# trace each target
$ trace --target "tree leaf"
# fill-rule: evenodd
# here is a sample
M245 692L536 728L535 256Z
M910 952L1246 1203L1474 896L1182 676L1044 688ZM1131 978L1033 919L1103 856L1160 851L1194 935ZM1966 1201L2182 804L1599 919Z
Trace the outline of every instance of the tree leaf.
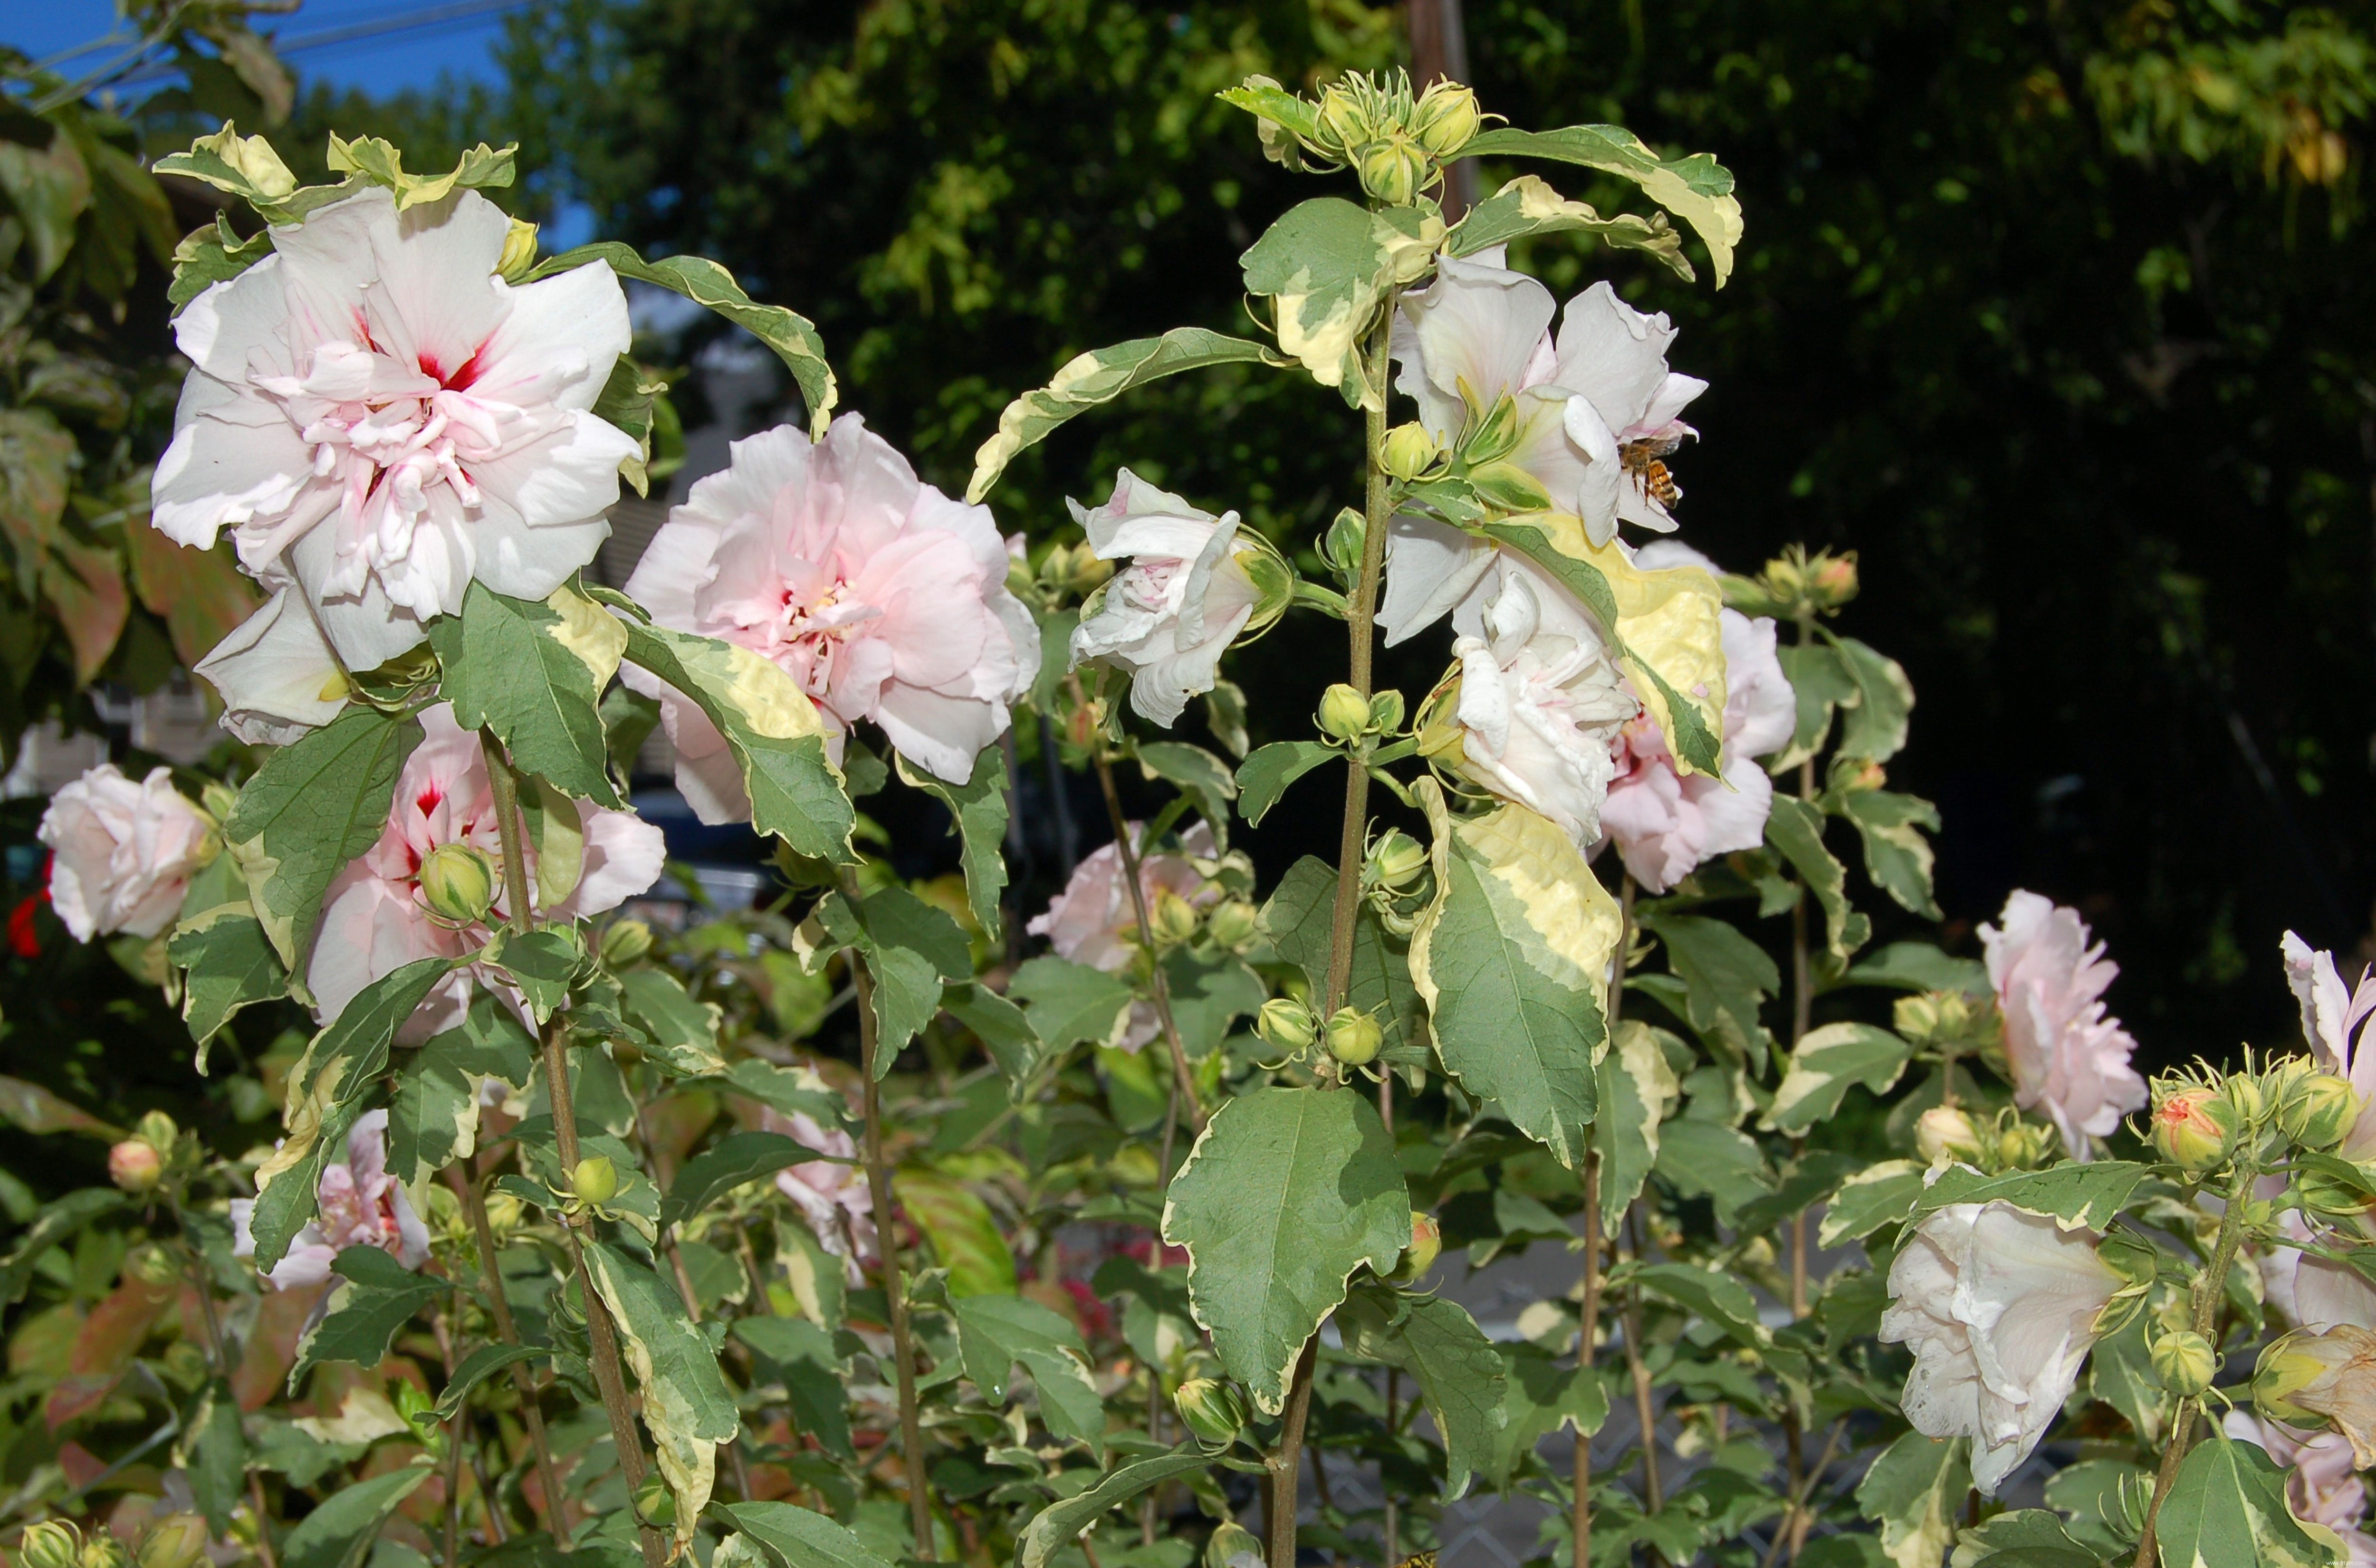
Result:
M1166 1480L1210 1468L1216 1462L1190 1444L1182 1449L1129 1462L1110 1472L1093 1485L1049 1506L1032 1518L1023 1531L1016 1550L1016 1568L1046 1568L1056 1553L1069 1546L1110 1509ZM812 1564L788 1562L785 1568L812 1568ZM874 1568L873 1564L852 1564L849 1568Z
M1811 641L1778 646L1775 651L1796 698L1795 733L1788 747L1766 760L1766 765L1777 777L1821 753L1828 739L1835 711L1854 707L1863 697L1843 658L1825 642Z
M1880 1524L1883 1549L1898 1568L1938 1568L1955 1535L1954 1518L1971 1487L1965 1439L1937 1440L1911 1431L1900 1436L1875 1459L1855 1492L1861 1516Z
M607 740L599 707L600 693L616 670L626 638L621 623L564 588L542 603L497 594L474 578L469 582L460 615L433 618L426 629L443 671L439 694L452 703L455 720L467 731L491 728L517 768L544 778L567 794L615 809L624 804L609 775Z
M1768 1037L1758 1017L1760 1001L1779 990L1779 975L1771 957L1732 924L1710 917L1644 911L1637 915L1637 924L1665 945L1672 973L1685 983L1685 1017L1694 1030L1719 1040L1743 1059L1762 1066Z
M281 1544L279 1560L284 1568L358 1568L396 1509L435 1472L426 1462L410 1465L350 1485L313 1509L292 1527Z
M1005 1401L1012 1365L1028 1349L1086 1355L1086 1346L1078 1329L1067 1319L1042 1304L1018 1296L974 1295L954 1298L951 1308L956 1320L959 1350L967 1376L992 1401Z
M940 799L949 811L961 839L961 859L970 909L985 933L995 943L1001 932L1001 901L1009 879L1003 854L1009 816L1009 780L1003 749L995 745L985 748L977 757L969 781L955 787L922 769L912 767L903 755L897 761L901 780Z
M1858 690L1858 702L1846 707L1839 746L1842 754L1878 763L1886 762L1903 749L1908 735L1915 693L1901 665L1859 641L1836 636L1826 630L1822 634L1839 657L1844 670Z
M1412 1374L1446 1444L1445 1502L1465 1496L1472 1473L1493 1467L1499 1434L1506 1420L1507 1375L1501 1355L1464 1306L1440 1297L1400 1293L1383 1287L1365 1287L1352 1293L1337 1315L1347 1348L1357 1356L1396 1366Z
M1050 955L1028 959L1016 971L1007 994L1021 1001L1029 1025L1051 1055L1077 1043L1111 1044L1120 1039L1135 994L1129 984L1118 976Z
M1846 893L1846 869L1823 843L1824 814L1815 805L1778 792L1773 797L1765 832L1766 841L1784 856L1824 910L1826 950L1843 962L1871 936L1871 920L1853 908Z
M327 1361L343 1361L367 1368L376 1367L387 1353L395 1334L422 1308L452 1289L450 1280L413 1273L375 1245L359 1244L343 1248L331 1265L337 1280L324 1304L324 1313L299 1342L297 1357L286 1383L292 1396L312 1367Z
M1239 787L1235 774L1221 759L1200 746L1176 742L1141 742L1135 751L1143 774L1149 781L1160 778L1194 798L1199 814L1213 830L1218 848L1227 849L1231 802L1237 798Z
M846 1460L853 1457L843 1359L836 1349L833 1334L821 1324L802 1319L765 1316L736 1317L731 1332L764 1361L768 1377L783 1384L796 1428L816 1438L827 1451Z
M752 1131L731 1134L686 1163L678 1172L659 1209L659 1222L664 1229L675 1227L733 1189L794 1165L833 1158L778 1132Z
M39 1085L15 1077L0 1076L0 1115L28 1133L42 1134L68 1132L112 1142L124 1138L124 1131L91 1115Z
M1931 943L1907 941L1890 944L1847 971L1838 983L1872 985L1909 991L1958 991L1973 996L1987 995L1991 988L1983 964L1977 960L1950 957Z
M0 1305L12 1305L21 1299L43 1253L71 1239L92 1221L126 1205L126 1195L111 1188L96 1187L75 1190L43 1206L18 1237L16 1247L0 1263Z
M2215 1428L2210 1438L2188 1453L2163 1503L2156 1531L2163 1568L2192 1568L2198 1564L2252 1563L2267 1568L2340 1568L2346 1556L2342 1539L2323 1526L2308 1525L2293 1516L2286 1498L2287 1471L2257 1444L2234 1441Z
M864 956L873 983L873 1007L878 1023L873 1069L877 1079L887 1074L897 1054L938 1012L944 984L971 980L971 953L963 932L949 916L898 885L879 888L853 905L838 893L831 894L818 905L817 918L835 942L859 950Z
M203 1075L209 1042L238 1012L250 1005L288 994L288 974L259 922L244 876L233 857L222 854L190 880L178 921L167 941L167 958L183 970L182 1014L198 1048L197 1068Z
M1818 1233L1819 1243L1827 1249L1849 1241L1860 1241L1885 1226L1903 1222L1910 1216L1922 1193L1928 1167L1910 1160L1895 1159L1881 1161L1845 1180L1827 1206Z
M1721 288L1731 271L1734 253L1744 229L1732 175L1706 153L1672 160L1662 160L1632 133L1616 125L1590 125L1536 133L1504 126L1488 129L1465 145L1459 157L1535 157L1588 167L1632 180L1648 196L1691 226L1708 247L1717 287Z
M647 262L632 248L619 242L594 242L545 260L529 274L529 282L600 259L619 276L666 289L707 308L753 334L780 359L790 373L810 411L810 434L821 440L838 397L837 382L814 324L788 308L754 303L725 267L700 256L678 255Z
M1436 897L1420 916L1411 940L1410 965L1414 985L1427 1003L1440 1059L1468 1093L1490 1102L1570 1170L1580 1169L1598 1104L1594 1066L1605 1047L1605 977L1620 934L1620 912L1569 837L1548 819L1513 803L1467 820L1451 817L1432 779L1421 779L1416 791L1432 826Z
M724 1063L718 1043L722 1010L717 1004L695 1000L672 973L656 967L647 966L629 970L620 978L627 1014L647 1035L647 1050L671 1072L681 1076L702 1077L723 1072Z
M1385 1051L1424 1046L1420 994L1413 979L1407 941L1387 932L1372 909L1363 907L1357 911L1346 1004L1370 1014L1382 1027ZM1280 957L1301 968L1314 993L1324 992L1327 982L1337 877L1335 870L1315 857L1304 856L1291 866L1262 909L1261 923Z
M1270 742L1252 752L1239 766L1234 778L1239 791L1239 812L1249 826L1257 826L1295 780L1331 760L1344 755L1340 750L1312 740Z
M1897 1081L1913 1054L1913 1045L1891 1030L1862 1023L1842 1022L1822 1026L1807 1033L1790 1054L1787 1072L1761 1123L1767 1128L1799 1134L1836 1114L1850 1086L1860 1084L1875 1094L1885 1094Z
M461 1025L432 1039L398 1063L397 1088L391 1099L387 1141L387 1170L410 1187L474 1151L483 1084L497 1078L517 1090L528 1087L537 1058L537 1043L509 1007L488 992L476 993Z
M370 849L386 827L397 775L423 733L416 721L361 704L350 707L328 724L274 752L244 787L223 828L226 849L245 873L262 927L294 981L303 975L330 880Z
M1160 1225L1164 1240L1190 1253L1189 1284L1194 1317L1210 1334L1223 1365L1266 1413L1281 1410L1292 1364L1323 1320L1343 1301L1347 1280L1364 1262L1382 1274L1392 1268L1410 1238L1410 1199L1389 1137L1365 1096L1328 1089L1272 1087L1230 1099L1215 1114L1170 1184Z
M1301 362L1321 385L1338 388L1351 406L1370 407L1376 392L1367 386L1360 360L1363 338L1388 290L1421 276L1437 236L1424 236L1417 208L1390 209L1374 213L1340 196L1309 198L1278 218L1241 258L1246 291L1273 301L1274 325L1281 350Z
M1219 364L1246 362L1279 365L1289 362L1263 345L1197 327L1180 327L1157 338L1135 339L1078 355L1059 370L1047 386L1020 395L1002 411L997 432L979 448L966 494L968 503L980 503L1016 457L1079 413L1110 401L1134 388L1171 374Z
M1582 232L1598 237L1612 247L1647 252L1686 281L1694 280L1694 271L1682 254L1681 234L1669 225L1664 213L1654 213L1647 219L1627 213L1603 219L1591 206L1564 198L1536 175L1521 175L1475 205L1445 238L1444 253L1462 257L1520 239L1558 232Z
M893 1193L933 1247L933 1253L948 1273L948 1293L953 1299L977 1295L1015 1295L1017 1288L1016 1265L994 1216L982 1198L956 1179L935 1171L909 1169L896 1173Z
M1916 1204L1916 1215L1927 1215L1950 1205L2003 1202L2030 1212L2055 1218L2061 1229L2105 1229L2150 1170L2145 1165L2116 1160L2084 1162L2065 1160L2039 1171L2014 1171L1991 1177L1965 1165L1950 1166L1926 1187Z
M1616 1050L1604 1052L1595 1068L1598 1104L1595 1143L1600 1157L1598 1193L1603 1231L1613 1235L1658 1160L1661 1125L1679 1099L1680 1086L1660 1042L1661 1033L1636 1020L1624 1018L1619 1027Z
M534 1345L486 1344L473 1350L455 1368L433 1410L440 1422L452 1420L462 1408L470 1393L492 1375L509 1368L552 1354L547 1348Z
M1934 806L1914 796L1877 790L1849 790L1840 798L1838 810L1855 825L1862 840L1867 873L1871 881L1906 909L1933 920L1941 918L1932 895L1933 849L1919 829L1937 830L1941 821Z
M983 985L979 983L949 987L942 1000L945 1011L980 1039L1007 1083L1010 1102L1019 1104L1031 1089L1047 1055L1028 1015L1011 1000Z
M589 1273L617 1324L622 1351L643 1393L641 1414L652 1436L660 1470L677 1503L677 1540L689 1544L699 1515L707 1507L714 1478L716 1444L734 1439L740 1430L736 1403L707 1336L690 1320L678 1289L605 1243L588 1240L582 1245Z
M1774 1190L1775 1182L1757 1142L1732 1126L1697 1115L1684 1114L1662 1124L1656 1172L1682 1197L1707 1196L1714 1201L1719 1220L1733 1225L1740 1209L1766 1196Z
M1687 1312L1747 1348L1759 1351L1772 1346L1775 1336L1761 1322L1754 1298L1737 1278L1690 1264L1667 1263L1645 1265L1634 1271L1630 1278L1647 1293Z
M565 1003L576 981L588 966L588 956L582 935L575 926L546 926L522 932L507 930L500 932L481 962L500 969L510 979L527 1003L532 1021L541 1028Z

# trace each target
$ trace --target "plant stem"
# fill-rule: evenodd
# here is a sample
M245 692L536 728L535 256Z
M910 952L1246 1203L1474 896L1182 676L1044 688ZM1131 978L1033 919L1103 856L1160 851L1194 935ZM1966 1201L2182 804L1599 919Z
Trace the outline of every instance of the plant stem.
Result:
M1587 1145L1584 1175L1585 1232L1583 1295L1581 1301L1577 1374L1580 1380L1594 1374L1600 1284L1599 1152ZM1573 1491L1573 1568L1589 1568L1592 1517L1590 1499L1592 1464L1590 1436L1577 1428L1572 1470Z
M1656 1412L1650 1377L1643 1353L1641 1298L1638 1288L1628 1287L1622 1310L1625 1354L1633 1387L1641 1438L1644 1513L1656 1514L1663 1507L1663 1495L1656 1450ZM1638 1213L1629 1210L1626 1221L1632 1256L1638 1262L1642 1252Z
M1808 909L1810 891L1802 880L1792 910L1792 1011L1790 1048L1794 1055L1811 1027L1813 995ZM1808 1233L1806 1210L1802 1208L1791 1218L1791 1311L1794 1320L1807 1315ZM1812 754L1800 760L1799 770L1799 797L1803 802L1813 802L1816 793ZM1808 641L1810 622L1803 614L1797 620L1799 644ZM1795 1141L1794 1155L1804 1148L1804 1137Z
M2235 1165L2210 1266L2195 1279L2192 1302L2194 1332L2215 1345L2212 1335L2228 1271L2234 1263L2242 1237L2244 1207L2258 1172L2251 1161L2239 1159ZM2155 1560L2156 1525L2159 1512L2191 1443L2196 1417L2202 1403L2199 1399L2181 1399L2178 1404L2141 1535L2132 1568L2150 1568Z
M1130 895L1142 948L1149 956L1151 978L1150 990L1172 1064L1174 1093L1187 1107L1194 1125L1201 1132L1205 1120L1182 1042L1171 1009L1168 980L1156 947L1141 874L1142 858L1122 808L1110 760L1101 747L1094 752L1094 761ZM1171 1143L1177 1113L1167 1116L1163 1132L1160 1168L1168 1182Z
M873 1001L873 980L861 955L853 950L848 956L857 990L861 1047L864 1156L893 1343L904 1465L909 1487L911 1525L918 1558L931 1562L935 1552L930 1494L928 1491L916 1383L915 1359L893 1211L891 1185L884 1151L877 1059L880 1043ZM844 873L843 897L856 900L855 878Z
M667 1232L665 1253L689 1319L697 1324L703 1318L697 1294L683 1259L676 1227ZM662 1158L658 1143L651 1137L645 1116L645 1102L639 1101L636 1108L636 1131L644 1154L650 1161L658 1187L664 1193L671 1186L675 1172L671 1162ZM719 1445L723 1448L741 1501L754 1501L749 1473L741 1450L739 1435Z
M1397 1500L1391 1487L1386 1485L1382 1474L1381 1490L1384 1500L1383 1525L1383 1568L1394 1568L1400 1562L1399 1518ZM1384 1427L1390 1441L1396 1433L1399 1398L1399 1369L1389 1366L1386 1373L1384 1405Z
M210 1283L200 1252L189 1240L189 1232L179 1206L168 1199L180 1236L185 1273L200 1301L202 1323L208 1340L209 1358L217 1383L228 1391L230 1372L226 1345L211 1297ZM252 1469L248 1474L249 1499L255 1516L258 1557L264 1568L278 1568L270 1537L270 1523L259 1473Z
M1278 1449L1271 1460L1271 1505L1269 1518L1269 1568L1294 1568L1299 1511L1301 1451L1311 1402L1318 1341L1317 1333L1307 1342L1294 1372L1285 1407Z
M582 1292L588 1330L591 1369L602 1397L621 1469L632 1499L639 1491L646 1471L633 1408L624 1383L614 1326L585 1258L581 1234L590 1229L591 1218L581 1208L563 1226L563 1233ZM507 925L515 933L530 930L534 916L525 852L527 838L515 780L493 732L481 729L480 736L495 807L508 906ZM557 1018L543 1032L544 1066L557 1151L564 1171L574 1172L581 1158L566 1054L565 1028ZM647 1568L664 1568L668 1552L659 1533L637 1517L639 1545ZM491 1279L494 1295L501 1296L500 1281Z
M448 1166L444 1174L471 1223L489 1302L501 1341L508 1347L522 1344L503 1285L496 1248L482 1194L476 1182L466 1179L458 1166ZM550 1532L563 1551L570 1550L562 1507L562 1494L533 1381L523 1364L514 1363L508 1373L517 1396L538 1470Z

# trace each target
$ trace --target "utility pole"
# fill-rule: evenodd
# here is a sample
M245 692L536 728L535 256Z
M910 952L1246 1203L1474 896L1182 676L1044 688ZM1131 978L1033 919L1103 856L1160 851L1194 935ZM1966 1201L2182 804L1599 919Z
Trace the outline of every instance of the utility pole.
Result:
M1420 89L1438 78L1466 84L1470 80L1461 0L1408 0L1408 21L1414 83ZM1447 169L1439 199L1447 223L1458 221L1475 201L1477 194L1477 165L1473 160L1462 160Z

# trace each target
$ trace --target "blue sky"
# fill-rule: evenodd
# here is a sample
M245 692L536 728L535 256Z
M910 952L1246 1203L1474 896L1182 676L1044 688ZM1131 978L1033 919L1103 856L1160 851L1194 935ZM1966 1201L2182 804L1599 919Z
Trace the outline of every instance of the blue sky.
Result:
M303 80L323 80L380 91L433 85L442 72L493 80L496 75L491 53L501 35L501 0L483 0L483 10L467 0L307 0L293 16L262 19L261 30L300 43L307 37L379 22L395 23L430 12L446 14L447 20L412 30L298 50L290 60ZM14 0L0 6L0 39L41 60L103 36L118 26L113 0ZM87 65L79 59L67 68Z

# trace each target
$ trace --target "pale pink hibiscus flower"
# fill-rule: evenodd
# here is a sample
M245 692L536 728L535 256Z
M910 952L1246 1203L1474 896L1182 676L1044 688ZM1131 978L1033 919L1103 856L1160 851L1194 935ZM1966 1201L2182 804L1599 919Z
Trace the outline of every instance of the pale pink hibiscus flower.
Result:
M1079 861L1065 887L1027 928L1030 934L1048 937L1057 956L1111 973L1125 969L1140 951L1137 918L1117 843L1109 843ZM1196 861L1212 861L1218 852L1208 826L1199 822L1180 835L1181 852L1141 853L1140 887L1150 911L1159 893L1168 890L1201 910L1222 900L1225 888L1198 870ZM1135 1052L1160 1033L1159 1016L1149 1003L1134 1004L1120 1046ZM1135 843L1144 832L1143 824L1126 825Z
M824 1126L804 1112L782 1113L770 1109L763 1112L761 1125L767 1130L786 1134L809 1149L841 1158L838 1160L804 1161L778 1172L774 1184L791 1201L825 1251L844 1259L850 1282L861 1280L861 1265L874 1260L879 1246L871 1194L864 1169L854 1162L858 1146L849 1132Z
M431 615L458 612L470 579L514 597L541 600L596 554L634 439L590 411L630 337L624 294L600 261L519 287L497 276L510 220L471 190L398 213L391 192L373 188L272 230L273 255L195 298L174 323L177 341L195 367L184 386L173 440L155 469L152 521L177 542L206 549L229 529L245 568L272 586L299 585L346 666L367 670L419 643Z
M331 1277L331 1265L343 1249L360 1245L377 1246L408 1268L418 1269L429 1256L429 1236L399 1182L386 1170L388 1111L376 1109L362 1115L350 1131L346 1160L325 1164L317 1183L318 1215L297 1233L285 1254L267 1277L277 1289L318 1284ZM233 1199L231 1206L236 1257L254 1256L253 1200Z
M52 906L78 941L121 932L145 938L157 936L175 921L190 878L220 850L216 822L172 786L171 769L160 766L137 784L110 764L101 764L57 791L42 816L37 837L53 850L50 887Z
M1004 585L1011 557L985 506L961 505L918 480L905 457L848 414L814 445L801 431L783 425L732 444L731 467L699 481L653 540L626 588L661 626L725 639L762 654L790 673L817 706L838 760L847 731L862 719L878 724L905 757L952 783L968 780L976 757L1008 727L1011 705L1028 690L1040 666L1037 624ZM624 678L662 704L663 721L677 753L677 783L704 822L743 820L751 811L741 773L722 737L700 708L647 673L629 667Z
M414 960L433 956L459 957L478 950L510 912L493 792L479 737L456 724L450 705L437 704L421 714L425 734L397 779L388 822L377 842L331 883L307 975L319 1019L333 1019L363 987ZM547 887L561 877L528 849L529 884L537 919L564 921L606 911L656 882L665 862L661 831L630 814L576 802L583 838L581 863L564 887ZM433 914L419 884L422 866L433 849L452 843L483 853L494 870L495 902L486 921L459 925ZM474 981L508 995L499 978L472 967L457 970L433 991L400 1038L417 1041L457 1025L467 1009Z
M2109 1016L2102 999L2119 968L2105 959L2103 944L2089 945L2090 932L2075 911L2024 889L2010 894L1997 926L1980 926L1986 966L2002 1015L2006 1052L2015 1087L2015 1103L2026 1110L2043 1110L2055 1123L2073 1157L2084 1160L2092 1157L2092 1140L2110 1134L2124 1116L2146 1106L2149 1096L2144 1082L2130 1064L2136 1043L2117 1019Z

